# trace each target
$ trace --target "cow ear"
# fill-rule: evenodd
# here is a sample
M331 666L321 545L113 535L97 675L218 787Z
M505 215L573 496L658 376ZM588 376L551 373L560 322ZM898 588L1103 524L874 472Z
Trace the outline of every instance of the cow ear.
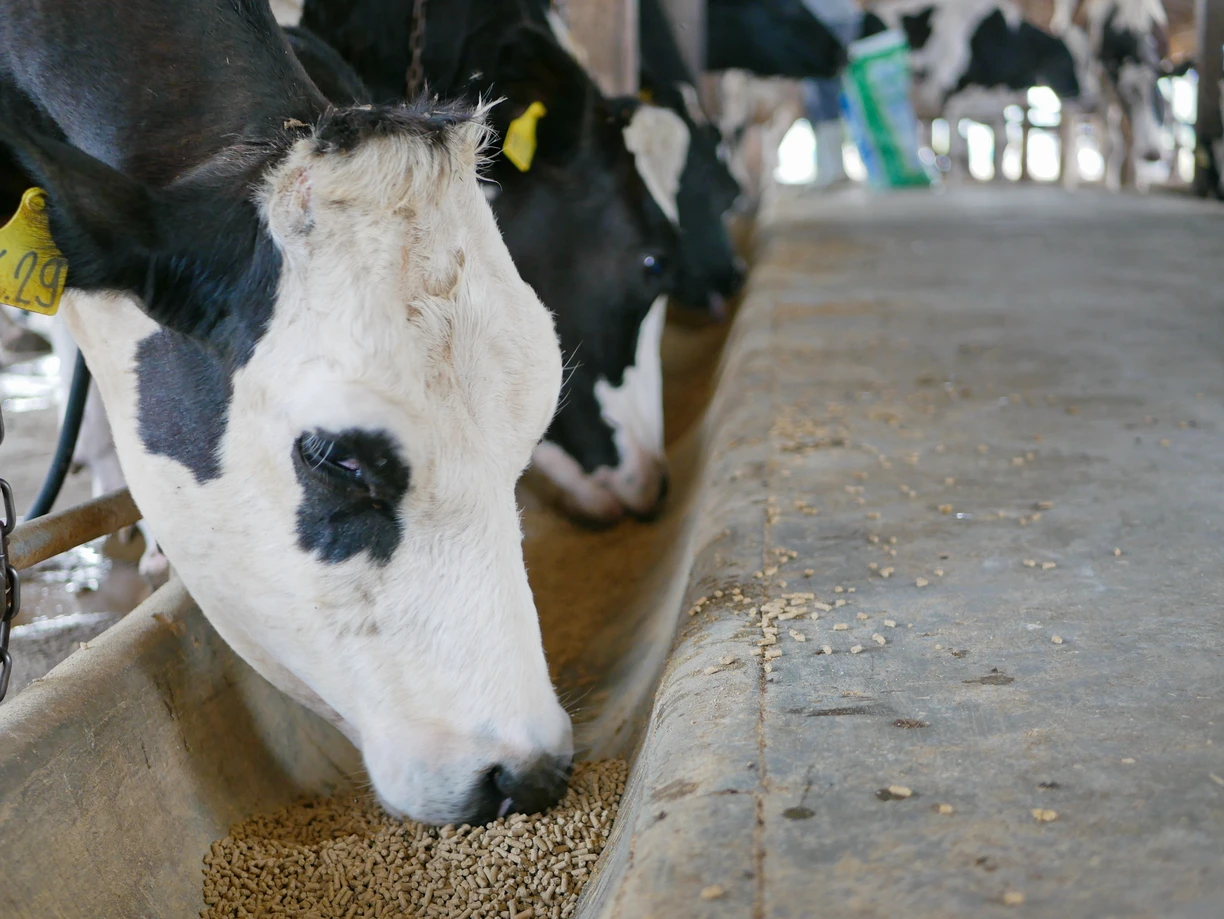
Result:
M46 192L47 214L52 238L68 263L67 286L87 291L110 290L138 291L146 279L156 236L153 199L146 187L70 145L45 136L15 130L11 124L0 130L8 184L42 188Z
M580 150L598 92L592 80L577 61L549 34L533 26L523 25L511 30L499 48L495 70L491 75L497 92L505 98L491 113L492 126L503 138L511 121L522 116L532 104L538 102L544 106L546 114L537 121L536 159L558 164L564 163Z
M248 193L245 176L235 174L233 188L155 189L136 181L67 143L41 135L15 131L11 125L0 127L0 156L16 175L17 183L44 189L50 235L68 264L66 287L89 292L122 292L132 294L143 311L160 325L210 343L222 351L237 349L251 337L243 327L267 318L255 305L271 303L281 261Z

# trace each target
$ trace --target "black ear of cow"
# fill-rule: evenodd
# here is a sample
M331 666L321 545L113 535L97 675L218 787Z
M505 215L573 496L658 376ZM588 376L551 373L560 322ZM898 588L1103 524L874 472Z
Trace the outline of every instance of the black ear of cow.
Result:
M49 137L21 131L10 123L0 127L0 141L13 172L6 183L41 187L47 192L47 214L53 240L69 262L68 286L86 291L113 290L135 290L144 283L155 236L152 200L146 187L70 145Z
M491 74L497 92L506 99L491 112L493 128L503 137L510 121L521 115L534 102L541 102L548 112L537 124L537 159L562 164L581 149L598 91L590 77L552 35L535 26L521 24L509 33L499 47L495 72Z
M280 259L270 238L262 231L259 215L246 187L246 176L234 176L233 188L210 185L207 190L150 188L63 141L12 127L0 124L0 149L13 171L3 184L38 186L46 192L48 222L52 238L68 264L67 287L88 292L123 292L133 295L144 311L158 324L203 341L241 360L255 339L249 327L267 321L279 273Z

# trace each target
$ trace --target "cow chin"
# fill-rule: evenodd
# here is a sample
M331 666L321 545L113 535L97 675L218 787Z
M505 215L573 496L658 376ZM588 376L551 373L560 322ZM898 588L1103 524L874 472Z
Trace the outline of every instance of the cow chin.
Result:
M481 825L510 813L539 813L556 803L565 792L572 762L572 737L569 720L558 705L555 736L546 744L529 747L503 743L492 737L455 735L439 725L419 724L400 732L381 731L364 746L363 755L373 789L383 807L392 814L432 825L457 824Z

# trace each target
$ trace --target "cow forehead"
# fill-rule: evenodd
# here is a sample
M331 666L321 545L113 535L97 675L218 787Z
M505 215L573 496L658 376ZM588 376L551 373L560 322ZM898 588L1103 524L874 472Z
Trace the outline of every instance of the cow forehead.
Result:
M273 316L246 373L253 388L274 391L293 385L301 416L332 404L329 414L363 416L367 425L388 417L421 429L453 430L457 439L472 425L482 429L472 436L521 453L542 433L559 391L561 358L550 315L516 271L472 170L447 182L444 195L427 186L407 195L376 188L376 197L340 196L344 186L320 193L326 182L312 182L307 169L305 192L290 183L283 193L313 199L281 206L283 267ZM310 213L298 232L284 232L286 213L299 205ZM285 203L270 200L270 212Z

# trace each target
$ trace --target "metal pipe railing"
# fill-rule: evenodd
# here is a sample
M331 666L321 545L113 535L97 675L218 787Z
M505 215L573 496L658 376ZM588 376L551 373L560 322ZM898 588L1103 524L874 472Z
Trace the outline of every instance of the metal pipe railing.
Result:
M9 563L19 571L80 545L136 523L142 517L127 489L122 489L62 511L19 524L9 537Z

